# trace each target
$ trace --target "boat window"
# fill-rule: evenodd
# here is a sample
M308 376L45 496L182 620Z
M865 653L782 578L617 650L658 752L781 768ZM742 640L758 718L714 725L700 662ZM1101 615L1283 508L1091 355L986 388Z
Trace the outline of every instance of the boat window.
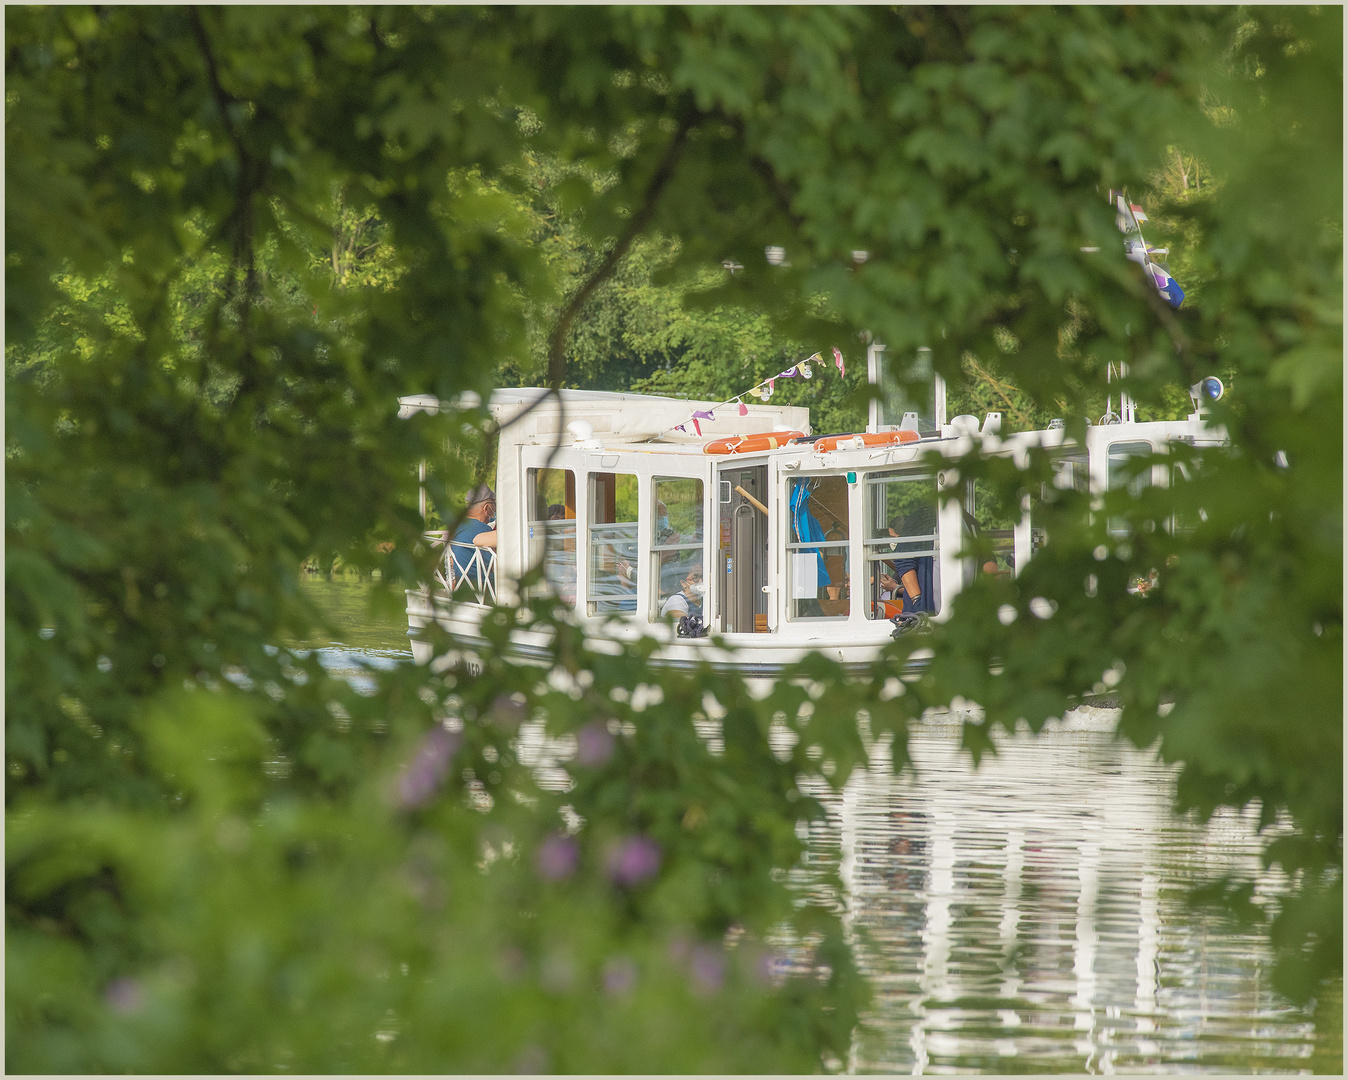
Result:
M1002 576L1015 575L1014 528L1020 514L1019 506L1007 506L991 485L983 480L977 480L967 489L963 517L967 535L973 542L967 546L975 550L975 567L978 573Z
M543 566L543 584L537 591L555 596L572 608L576 602L577 560L576 535L576 487L574 473L569 470L532 467L527 474L526 561L529 568Z
M594 615L636 611L638 591L638 484L636 475L623 473L590 473L589 478L589 553L587 595L588 613Z
M848 564L849 521L848 512L848 485L845 475L792 478L788 486L789 527L787 551L790 616L794 619L847 617L850 610L850 568Z
M933 476L907 472L869 474L865 486L866 521L865 546L868 576L868 619L887 619L904 612L936 612L940 610L937 517L937 490Z
M1107 491L1125 489L1134 497L1138 497L1149 484L1151 477L1151 469L1146 467L1139 469L1129 464L1130 459L1153 454L1153 447L1148 441L1112 443L1108 448L1107 459ZM1107 534L1114 539L1122 539L1131 534L1131 527L1125 517L1117 516L1108 519L1106 523Z
M937 426L937 402L936 387L931 350L919 349L915 357L902 357L883 351L878 352L878 383L882 395L876 406L875 418L881 430L902 425L904 419L912 414L917 417L916 430L923 435L935 434Z
M1125 487L1136 497L1149 485L1151 469L1145 468L1136 473L1127 464L1131 458L1150 455L1153 451L1151 443L1144 442L1120 442L1109 445L1107 458L1108 472L1107 489L1113 490Z
M704 580L703 531L703 481L695 478L657 478L652 485L653 512L651 518L652 579L656 582L654 618L671 618L703 614Z
M1054 475L1053 487L1064 490L1075 490L1084 494L1089 492L1090 486L1088 455L1083 452L1061 455L1053 460L1052 466Z

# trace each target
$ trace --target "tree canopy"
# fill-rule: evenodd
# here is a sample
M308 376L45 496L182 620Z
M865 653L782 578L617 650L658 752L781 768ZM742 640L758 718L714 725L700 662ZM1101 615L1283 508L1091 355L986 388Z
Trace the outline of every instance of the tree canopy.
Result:
M1098 686L1121 699L1120 733L1180 764L1180 803L1204 813L1252 804L1292 829L1267 848L1295 885L1272 922L1282 990L1303 1000L1341 969L1342 777L1342 14L1322 8L111 7L6 8L7 1066L17 1071L804 1071L838 1065L865 995L833 909L796 900L784 880L801 855L795 826L821 810L795 786L801 774L840 784L864 757L857 715L906 762L906 727L929 706L976 700L965 744L985 753L994 725L1040 724ZM881 698L912 646L897 641L859 681L817 656L760 702L733 675L653 673L642 648L606 658L554 614L497 612L498 646L518 618L556 623L556 667L547 679L492 652L482 674L400 667L363 694L278 646L322 622L296 583L302 560L318 551L381 572L385 605L432 574L417 508L416 465L448 442L482 448L483 412L397 420L399 394L489 392L498 378L584 385L617 362L630 385L667 389L666 367L752 383L794 348L844 351L850 383L816 421L860 415L863 332L904 358L924 346L953 385L970 358L1079 433L1111 362L1144 408L1173 408L1175 389L1220 372L1233 391L1211 410L1232 448L1184 455L1188 481L1107 498L1102 516L1070 491L1038 507L1051 541L1017 579L975 584L929 639L937 658L901 696ZM1141 190L1174 161L1201 161L1204 190L1149 207L1184 247L1189 304L1173 313L1121 258L1107 189ZM578 743L568 792L544 788L515 735L532 722ZM959 466L1014 504L1049 474L971 458ZM438 513L457 514L472 453L428 483ZM723 710L724 752L713 754L688 723L712 698ZM774 716L800 736L784 762L766 744ZM1156 568L1158 585L1139 598L1123 586ZM1129 523L1126 539L1105 535L1104 515Z

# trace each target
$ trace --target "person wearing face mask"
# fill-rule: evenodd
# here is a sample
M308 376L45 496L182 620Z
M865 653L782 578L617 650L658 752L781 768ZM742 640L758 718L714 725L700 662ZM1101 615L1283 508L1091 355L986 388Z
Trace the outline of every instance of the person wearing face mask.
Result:
M702 565L694 564L680 583L680 591L674 593L663 602L660 609L660 616L678 619L686 615L699 613L701 608L702 582Z
M681 540L681 536L672 528L667 506L663 501L657 501L657 514L656 529L657 543L662 545L675 544Z

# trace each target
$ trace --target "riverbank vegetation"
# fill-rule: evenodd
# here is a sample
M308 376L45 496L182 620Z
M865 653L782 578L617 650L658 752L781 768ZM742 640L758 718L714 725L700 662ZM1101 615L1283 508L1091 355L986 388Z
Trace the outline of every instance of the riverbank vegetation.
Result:
M1180 810L1250 806L1290 826L1266 851L1292 882L1282 903L1256 909L1246 881L1216 882L1214 897L1269 926L1281 992L1303 1002L1342 979L1342 22L1336 8L140 8L6 8L6 1066L10 1071L803 1071L841 1068L868 993L826 887L807 901L787 886L818 804L800 792L802 775L841 785L865 754L860 732L891 737L895 764L906 767L906 729L928 708L975 700L963 737L974 757L990 751L993 726L1039 725L1090 691L1119 695L1119 733L1179 764ZM815 657L760 702L732 675L654 672L644 649L605 657L552 611L498 611L484 671L397 667L361 693L275 643L310 638L324 620L298 578L310 555L378 573L385 597L433 576L417 506L417 462L466 447L427 480L432 508L448 521L485 465L486 412L396 419L399 394L486 395L501 381L735 394L804 352L842 350L849 375L784 389L823 429L856 427L865 404L863 331L906 358L922 346L969 406L1060 417L1079 435L1113 363L1144 411L1183 407L1174 392L1216 372L1234 387L1211 411L1233 450L1182 454L1187 481L1109 496L1101 516L1071 491L1040 507L1050 543L1016 580L980 580L927 639L937 658L917 682L898 681L911 642L895 642L862 681ZM1109 188L1143 191L1191 301L1171 311L1118 252ZM499 648L521 618L556 626L552 670L512 666ZM960 467L1012 506L1050 474L971 459ZM559 774L525 752L538 729L576 748ZM690 720L719 718L722 746L701 739ZM1124 587L1155 569L1158 583L1140 598Z

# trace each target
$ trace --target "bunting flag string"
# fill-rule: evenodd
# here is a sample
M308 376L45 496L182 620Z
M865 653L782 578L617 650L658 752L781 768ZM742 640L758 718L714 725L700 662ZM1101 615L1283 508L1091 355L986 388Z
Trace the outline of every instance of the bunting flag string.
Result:
M1119 230L1125 234L1125 254L1128 259L1137 263L1142 267L1158 292L1172 307L1179 308L1185 297L1183 290L1169 273L1167 265L1152 256L1168 256L1168 249L1153 247L1145 242L1141 228L1141 223L1149 220L1141 206L1131 203L1125 193L1111 190L1108 197L1116 209L1116 222Z
M775 384L778 379L800 377L808 380L814 377L813 363L825 367L821 352L816 353L771 377L767 378L740 394L734 396L707 410L694 410L689 420L666 430L689 433L688 427L690 423L698 436L702 435L701 420L714 421L716 410L735 404L739 416L748 415L748 407L742 399L747 396L767 404L775 393ZM838 347L832 347L832 353L835 365L841 377L846 375L843 355Z

